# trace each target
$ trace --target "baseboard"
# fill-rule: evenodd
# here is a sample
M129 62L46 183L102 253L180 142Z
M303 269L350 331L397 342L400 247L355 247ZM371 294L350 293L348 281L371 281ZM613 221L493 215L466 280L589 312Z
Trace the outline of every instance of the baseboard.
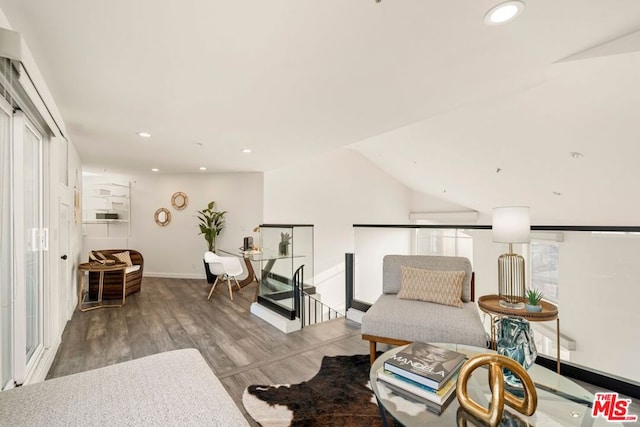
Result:
M371 306L371 304L367 303L354 299L351 302L350 307L360 311L364 313L368 311L368 310Z
M205 279L206 281L206 277L204 274L192 273L178 273L156 272L151 272L143 271L143 277L171 278L184 279Z
M631 397L635 399L640 399L640 384L633 381L593 370L567 362L561 361L560 371L562 376L568 377L591 384L596 387L615 392ZM545 367L555 372L557 368L556 359L547 357L543 355L538 355L536 359L535 363Z

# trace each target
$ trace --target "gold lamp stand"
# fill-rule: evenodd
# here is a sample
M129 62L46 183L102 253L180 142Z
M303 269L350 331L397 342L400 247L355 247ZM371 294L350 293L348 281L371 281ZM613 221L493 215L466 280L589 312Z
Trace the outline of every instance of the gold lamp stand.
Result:
M509 253L503 254L498 258L498 271L499 293L501 299L499 302L500 306L508 308L519 309L524 308L524 304L521 299L525 293L525 267L524 258L517 254L513 253L513 245L509 242Z

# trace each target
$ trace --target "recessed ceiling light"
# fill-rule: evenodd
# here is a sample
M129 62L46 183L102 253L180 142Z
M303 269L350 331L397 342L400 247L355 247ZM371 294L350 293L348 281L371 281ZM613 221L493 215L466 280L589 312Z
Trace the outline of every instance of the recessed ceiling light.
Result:
M151 168L152 172L159 172L159 169L157 168L152 168L152 170Z
M150 138L151 136L151 134L147 132L138 132L137 135L143 138Z
M579 152L570 152L570 156L575 159L579 159L583 158L583 154Z
M524 9L524 3L516 0L517 1L510 1L504 2L495 6L486 13L484 19L484 23L487 25L498 25L507 23L512 21L520 15Z
M199 170L204 171L208 170L207 169L206 167L200 167Z
M245 148L241 150L243 153L247 153L247 154L252 152L252 150L248 148Z

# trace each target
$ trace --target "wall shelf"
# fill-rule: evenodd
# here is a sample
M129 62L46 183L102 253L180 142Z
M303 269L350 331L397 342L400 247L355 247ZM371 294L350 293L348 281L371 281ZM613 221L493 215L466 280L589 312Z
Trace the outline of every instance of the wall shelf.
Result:
M96 181L85 178L83 189L83 222L83 234L88 237L128 237L130 234L130 183ZM111 214L117 218L99 218L106 214Z

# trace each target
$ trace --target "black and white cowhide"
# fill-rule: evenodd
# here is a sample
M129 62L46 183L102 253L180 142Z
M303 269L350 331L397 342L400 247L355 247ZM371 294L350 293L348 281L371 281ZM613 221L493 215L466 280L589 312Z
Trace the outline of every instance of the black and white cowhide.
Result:
M369 355L346 356L324 357L319 372L310 380L299 384L267 385L252 385L245 389L242 400L245 408L250 416L263 427L288 426L375 426L383 424L374 394L369 385ZM387 417L389 424L393 425L391 417Z

